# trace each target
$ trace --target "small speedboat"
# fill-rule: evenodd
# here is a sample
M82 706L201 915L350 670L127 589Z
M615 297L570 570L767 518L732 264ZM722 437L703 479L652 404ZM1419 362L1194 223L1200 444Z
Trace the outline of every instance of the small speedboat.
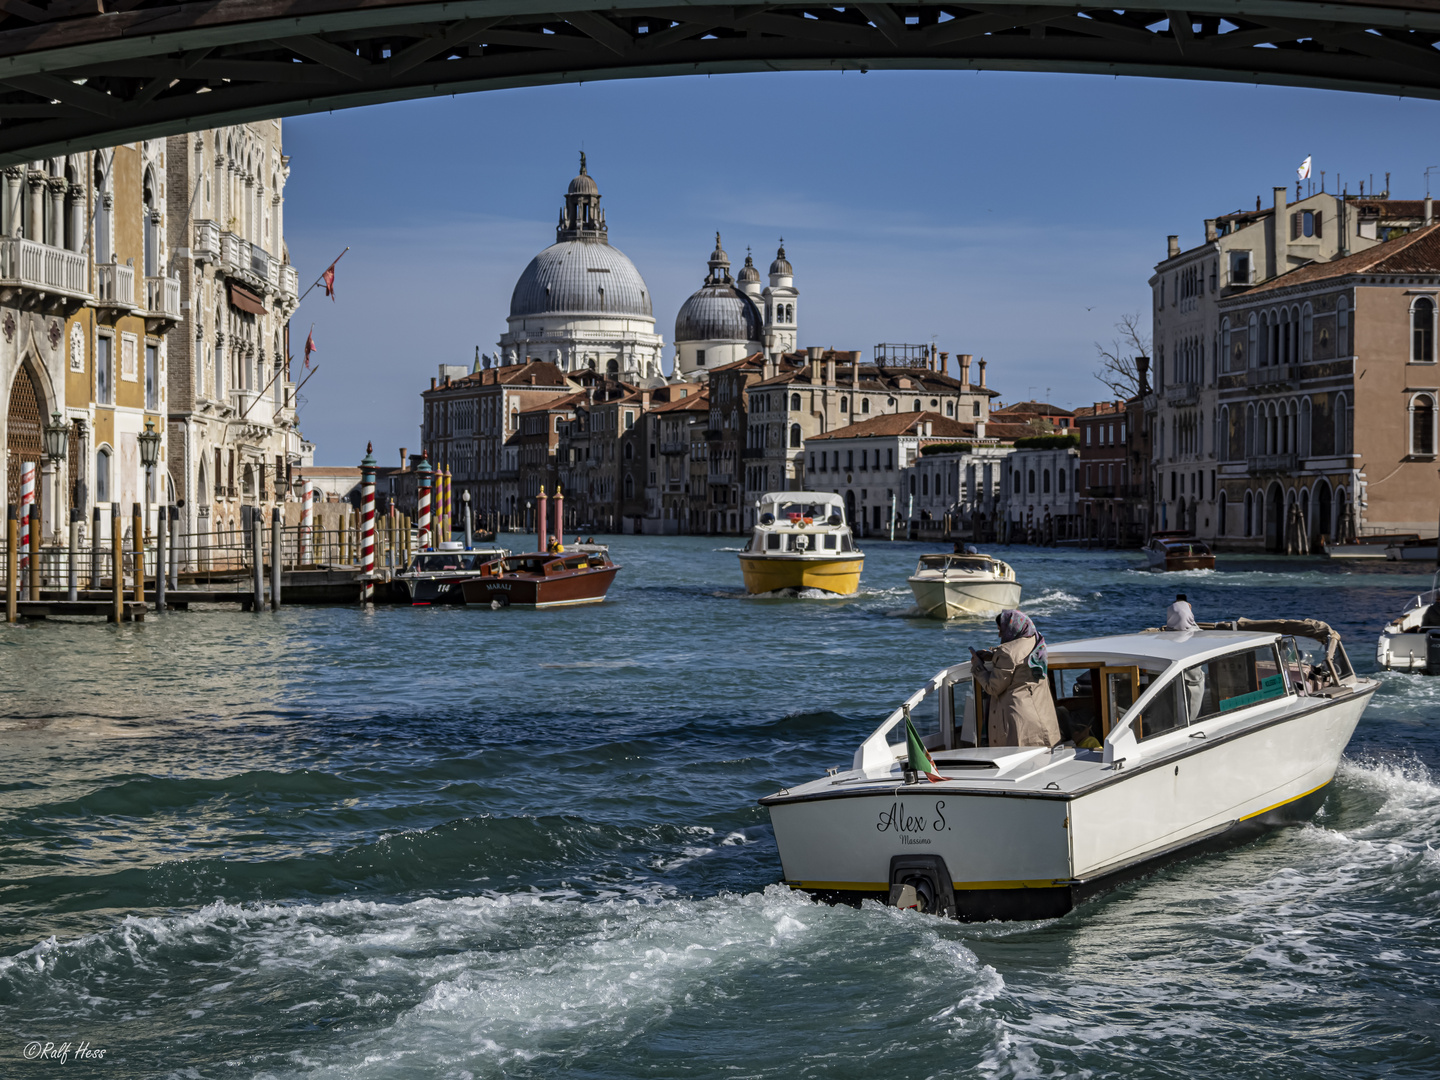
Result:
M752 595L807 588L843 595L857 592L865 555L855 547L852 531L846 522L843 499L835 493L795 492L766 493L756 502L756 525L739 558L746 591Z
M404 594L404 599L416 606L439 605L461 605L465 603L462 584L467 577L479 575L481 566L510 553L502 548L466 549L462 542L448 541L441 543L435 551L417 553L407 567L394 575L394 583Z
M1385 626L1378 639L1376 660L1378 665L1387 670L1416 671L1428 674L1440 674L1440 571L1431 582L1432 588L1410 600L1400 615Z
M611 560L603 545L584 545L588 550L526 553L494 560L480 567L478 573L467 577L462 584L466 604L497 607L524 606L542 608L579 605L602 602L620 567Z
M1155 533L1144 548L1150 569L1160 571L1174 571L1204 569L1215 569L1215 559L1212 549L1205 541L1184 534L1168 533Z
M980 553L970 544L963 553L921 555L914 575L908 579L917 604L926 614L943 619L964 615L991 615L1019 605L1022 588L1009 564L988 555Z
M1334 630L1314 620L1239 621L1196 631L1137 633L1048 645L1048 678L1063 741L1055 746L992 745L988 699L972 679L969 661L943 669L909 697L860 745L849 768L765 796L787 885L833 900L856 902L866 899L966 919L1029 919L1059 916L1089 896L1173 859L1246 839L1266 828L1308 819L1323 802L1342 753L1379 683L1356 675Z

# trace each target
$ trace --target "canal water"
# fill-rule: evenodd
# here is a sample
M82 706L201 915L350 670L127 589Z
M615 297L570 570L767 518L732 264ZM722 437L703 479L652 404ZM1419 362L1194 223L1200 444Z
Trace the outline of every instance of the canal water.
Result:
M0 629L0 1076L52 1075L32 1046L71 1047L64 1074L175 1078L684 1077L1433 1077L1440 1072L1440 679L1385 674L1318 819L1231 852L1181 863L1046 923L962 925L882 908L823 907L782 887L773 834L757 797L847 763L861 737L921 680L994 639L993 622L942 624L915 616L905 579L923 545L871 543L860 594L844 600L743 598L733 539L614 537L613 554L625 568L603 607L542 612L447 609L189 611L118 629L79 621ZM1052 641L1156 625L1179 588L1203 618L1308 615L1336 625L1360 671L1373 672L1376 631L1429 577L1397 566L1221 556L1221 570L1159 577L1143 571L1136 553L1003 549L1025 586L1024 606Z

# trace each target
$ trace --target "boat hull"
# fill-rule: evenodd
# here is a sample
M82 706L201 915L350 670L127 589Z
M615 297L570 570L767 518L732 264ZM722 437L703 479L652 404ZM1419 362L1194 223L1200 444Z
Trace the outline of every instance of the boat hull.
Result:
M740 562L746 591L753 595L789 589L811 588L843 595L857 592L863 565L863 555L850 555L834 558L741 555Z
M437 605L462 605L466 602L463 593L463 578L420 577L416 578L407 577L400 580L406 591L409 602L414 606Z
M909 581L918 607L933 617L945 619L968 615L992 615L1004 610L1018 607L1021 595L1021 584L1011 581L986 581L972 582L911 577Z
M1175 556L1168 556L1149 553L1149 568L1156 571L1167 572L1194 570L1213 570L1215 566L1215 555Z
M1338 699L1316 698L1314 706L1250 728L1192 739L1184 729L1167 738L1167 746L1074 792L1002 791L997 785L897 784L787 799L784 794L767 798L786 883L831 899L858 900L889 895L891 860L899 856L940 856L953 881L956 914L963 919L1026 919L1061 915L1081 900L1170 861L1249 839L1265 829L1306 819L1318 809L1358 720L1374 691L1374 685Z
M1386 670L1412 671L1427 673L1427 640L1425 631L1395 634L1381 633L1377 645L1377 663Z
M503 606L520 606L541 608L571 606L602 602L620 567L614 565L546 578L524 575L474 578L464 581L463 590L466 604L489 606L497 603Z

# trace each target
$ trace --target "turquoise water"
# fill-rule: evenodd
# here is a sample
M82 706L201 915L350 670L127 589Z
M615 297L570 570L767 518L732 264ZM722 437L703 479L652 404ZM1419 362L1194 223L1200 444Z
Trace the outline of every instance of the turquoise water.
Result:
M923 545L871 544L860 594L847 600L743 598L733 539L617 537L612 554L624 566L605 606L542 612L445 609L190 611L120 628L77 622L0 628L0 1077L43 1075L47 1064L24 1060L32 1041L72 1044L65 1075L226 1078L635 1077L1425 1076L1440 1075L1440 783L1440 679L1385 674L1319 818L1235 851L1185 862L1045 923L961 925L881 908L827 908L782 888L772 832L756 797L848 762L858 741L919 681L993 638L993 622L943 624L915 616L905 579ZM1222 557L1220 571L1154 577L1134 554L1012 548L1000 549L1025 585L1024 606L1052 641L1157 624L1177 588L1188 594L1200 618L1313 615L1339 627L1358 669L1371 672L1378 627L1429 579L1401 567ZM73 1060L81 1042L104 1059Z

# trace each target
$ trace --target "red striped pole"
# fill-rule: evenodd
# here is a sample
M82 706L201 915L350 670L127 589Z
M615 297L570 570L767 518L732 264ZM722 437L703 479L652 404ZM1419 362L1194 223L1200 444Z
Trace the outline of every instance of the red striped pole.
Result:
M361 464L362 471L361 540L361 568L363 584L362 601L372 601L374 592L373 579L375 564L375 495L376 463L373 457L373 443L367 443L367 453Z
M418 497L417 530L418 547L420 551L430 550L431 544L431 485L432 469L424 455L417 467Z
M34 512L36 464L28 461L22 464L20 524L21 545L19 566L22 592L28 592L30 557L28 543L30 535L30 519ZM35 600L40 597L28 597Z

